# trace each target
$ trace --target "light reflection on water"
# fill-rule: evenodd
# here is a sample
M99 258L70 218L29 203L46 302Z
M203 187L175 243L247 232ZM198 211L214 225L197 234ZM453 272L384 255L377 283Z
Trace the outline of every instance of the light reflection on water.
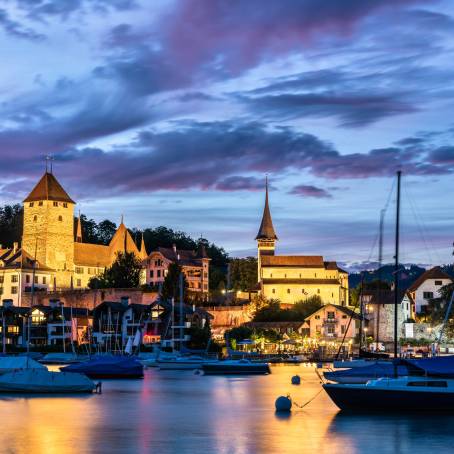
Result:
M304 403L316 394L321 387L313 369L305 366L275 366L271 376L241 378L207 377L187 372L148 370L144 380L126 381L103 381L103 395L76 397L23 397L0 396L0 413L2 418L0 434L0 451L42 453L131 452L176 453L291 453L295 452L340 453L425 453L435 450L439 453L453 452L454 438L453 427L454 417L427 415L342 415L323 392L303 410L295 409L288 417L274 413L274 402L277 396L290 393L296 402ZM302 376L301 386L291 386L290 379L295 372Z

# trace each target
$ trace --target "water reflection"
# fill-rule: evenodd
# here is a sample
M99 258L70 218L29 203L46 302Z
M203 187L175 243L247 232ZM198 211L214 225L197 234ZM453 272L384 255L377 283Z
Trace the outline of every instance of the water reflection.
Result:
M262 377L238 378L200 376L187 372L149 370L143 380L103 381L103 395L73 397L61 396L46 397L0 396L0 410L2 417L2 429L0 433L0 445L5 451L35 453L125 452L188 453L200 452L233 453L351 453L375 452L386 453L421 453L436 449L437 453L450 452L454 437L450 433L454 418L422 415L407 416L391 415L346 415L339 412L323 391L303 410L294 408L291 414L276 414L274 404L276 397L289 393L296 402L302 404L314 397L320 389L319 380L311 367L273 367L273 375ZM296 373L302 376L301 386L292 386L289 379Z

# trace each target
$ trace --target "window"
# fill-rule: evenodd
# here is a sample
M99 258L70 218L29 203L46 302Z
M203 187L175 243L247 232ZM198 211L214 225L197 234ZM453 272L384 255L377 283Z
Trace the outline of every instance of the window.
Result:
M438 280L435 280L435 285L437 286L441 286L442 285L442 281Z
M63 204L64 209L65 208L69 207L68 206L68 205L65 201Z
M54 207L58 207L58 202L54 201L53 204Z
M32 324L39 324L45 321L45 318L43 313L38 310L36 310L32 312Z
M347 319L347 315L343 314L345 315L342 315L342 319Z
M303 287L302 291L303 295L305 293L304 289Z
M204 279L207 279L208 277L208 273L206 272L203 273Z
M43 276L42 278L42 282L45 286L47 282L46 276Z
M154 270L150 270L149 276L151 277L149 278L154 278Z
M432 299L434 295L433 292L423 292L423 298L426 299Z
M290 294L291 290L289 289L287 289L287 294Z
M341 334L345 334L346 330L346 325L341 325Z
M8 326L7 331L8 333L13 334L18 334L19 332L19 327L17 326Z
M76 267L75 269L75 273L78 274L83 274L83 269L84 271L83 267Z
M38 276L35 276L34 279L34 283L37 284L38 284Z
M81 287L81 279L77 279L76 283L77 287Z
M315 319L318 320L320 319L320 315L315 315Z
M335 312L331 311L328 311L327 314L327 319L333 320L334 318L335 320Z
M18 292L18 287L16 286L12 286L11 289L11 294L17 294Z
M4 294L3 293L3 287L0 287L0 295Z
M335 332L335 327L331 325L327 327L327 333L331 335L333 335Z
M18 275L12 275L11 278L11 282L13 283L17 283L18 281Z
M30 202L29 205L29 207L33 207L34 206L34 202Z
M0 276L0 284L3 284L4 282L4 276Z
M272 292L274 295L275 293L275 289L273 287Z
M92 268L88 267L87 269L87 273L90 274L94 274Z
M62 215L58 216L58 221L62 222L63 220L62 216L60 216Z
M35 223L37 220L37 215L34 215L33 220Z
M160 278L161 276L161 270L158 269L157 272L157 277Z
M41 206L43 206L43 201L39 201L38 205Z
M26 283L30 283L30 275L27 274L25 277Z
M317 293L320 294L320 289L317 289Z
M205 283L202 285L204 286L204 290L207 290L208 288L207 284Z

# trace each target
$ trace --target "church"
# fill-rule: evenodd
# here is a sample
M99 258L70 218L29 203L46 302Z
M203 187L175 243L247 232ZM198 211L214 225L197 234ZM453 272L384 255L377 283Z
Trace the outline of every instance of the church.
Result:
M31 292L33 280L35 291L52 291L81 289L86 288L91 277L96 276L113 263L118 252L132 252L141 260L145 260L147 256L143 239L139 249L122 221L108 245L83 243L80 217L75 228L74 207L75 203L63 188L53 174L47 171L23 202L23 232L21 245L15 243L12 248L3 249L0 244L0 300L11 299L14 305L20 305L23 292Z
M256 237L258 248L258 293L269 299L278 299L283 306L294 304L314 296L319 296L324 304L334 304L344 306L348 304L348 273L340 268L335 261L325 261L322 256L286 255L275 255L275 248L278 238L274 229L269 205L268 184L266 184L265 203L261 224Z

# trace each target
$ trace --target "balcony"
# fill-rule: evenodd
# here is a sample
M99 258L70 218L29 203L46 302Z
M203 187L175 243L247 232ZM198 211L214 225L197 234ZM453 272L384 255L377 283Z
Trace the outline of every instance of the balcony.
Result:
M332 318L326 318L328 319L324 319L323 322L324 325L331 325L336 324L340 321L338 319Z

